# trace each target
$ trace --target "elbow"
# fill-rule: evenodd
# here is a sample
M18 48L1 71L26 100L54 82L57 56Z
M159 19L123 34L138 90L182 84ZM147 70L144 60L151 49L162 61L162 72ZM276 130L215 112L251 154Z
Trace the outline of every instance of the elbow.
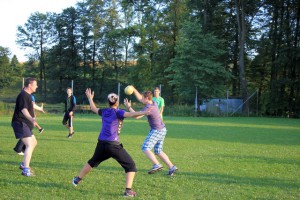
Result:
M94 113L98 113L98 109L96 107L92 107L91 109Z

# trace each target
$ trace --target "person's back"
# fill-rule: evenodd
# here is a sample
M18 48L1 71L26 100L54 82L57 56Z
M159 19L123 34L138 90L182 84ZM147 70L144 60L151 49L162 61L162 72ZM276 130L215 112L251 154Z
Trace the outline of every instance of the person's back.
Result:
M125 111L113 108L105 108L103 109L99 109L99 113L98 114L102 116L102 128L99 137L100 140L115 141L119 141L119 134L118 136L119 128L119 120L123 120Z

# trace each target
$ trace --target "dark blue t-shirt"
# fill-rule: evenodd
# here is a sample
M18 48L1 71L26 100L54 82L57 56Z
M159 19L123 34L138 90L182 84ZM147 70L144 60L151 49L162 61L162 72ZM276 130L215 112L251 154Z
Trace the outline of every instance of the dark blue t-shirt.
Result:
M28 120L24 115L22 112L23 109L26 108L31 116L34 117L34 111L31 94L28 94L26 91L22 90L20 94L18 96L16 100L15 108L14 113L12 119L12 121L17 121L26 123L30 129L33 129L34 127L33 123Z

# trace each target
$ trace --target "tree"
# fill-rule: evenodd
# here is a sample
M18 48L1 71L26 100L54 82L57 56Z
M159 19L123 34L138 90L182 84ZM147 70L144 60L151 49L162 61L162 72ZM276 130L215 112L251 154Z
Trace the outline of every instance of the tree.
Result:
M96 76L97 70L99 71L102 70L100 73L104 71L105 70L99 69L98 70L96 66L103 65L103 60L104 60L103 56L100 52L99 50L103 41L103 31L105 23L105 21L104 2L101 0L89 0L88 2L87 0L87 5L89 12L88 17L89 15L89 22L91 25L91 31L92 43L90 47L92 52L91 58L91 62L92 66L91 73L90 75L92 80L92 88L95 88L97 79L97 78L102 80L98 82L104 83L104 76L98 77ZM99 90L99 94L101 94L103 84L100 84Z
M245 2L242 0L235 0L236 8L236 13L238 28L238 32L239 52L239 74L241 86L243 102L244 102L243 111L244 112L248 111L249 103L247 102L248 94L247 87L247 83L245 75L245 47L247 31L246 25L246 21Z
M101 49L101 55L102 53L104 60L105 58L105 65L113 69L116 81L119 81L120 70L121 70L123 66L122 57L122 49L123 51L121 40L122 36L121 35L121 30L122 26L121 25L123 22L121 18L120 17L118 10L119 6L117 1L115 0L114 0L110 2L106 2L105 9L106 16L105 19L105 23L103 39L103 45Z
M226 80L230 77L230 73L226 71L224 67L220 63L215 60L225 52L218 47L221 41L211 34L204 34L201 29L198 21L192 22L186 21L180 32L176 48L176 54L175 58L171 60L171 65L166 70L171 74L168 75L169 83L175 87L175 92L181 100L192 103L193 99L195 86L199 87L199 95L204 99L210 98L221 95L226 89L224 88Z
M9 61L9 57L10 53L9 49L4 47L0 46L0 89L1 89L9 85L10 85L11 80L10 71L11 71L9 67L10 66Z
M39 75L40 84L39 90L43 93L41 94L46 94L46 88L43 87L45 83L43 80L44 80L45 76L45 54L47 47L50 43L49 39L50 37L49 31L48 14L43 14L38 12L34 12L36 13L31 14L24 26L18 26L17 31L17 41L16 39L17 44L21 46L23 48L28 48L32 50L33 50L34 54L39 61L39 70L40 68Z
M17 55L14 55L11 60L10 64L11 72L12 76L17 77L16 79L18 79L18 77L22 76L23 72L24 74L24 69L22 65L19 62L16 56Z

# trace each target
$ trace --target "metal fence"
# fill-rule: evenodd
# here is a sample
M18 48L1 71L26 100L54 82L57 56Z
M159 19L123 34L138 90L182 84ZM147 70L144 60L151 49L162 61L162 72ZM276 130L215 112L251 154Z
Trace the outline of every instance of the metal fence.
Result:
M253 92L252 92L244 103L241 98L231 98L227 96L228 97L222 98L217 98L211 99L204 101L202 105L199 106L199 108L200 112L210 114L208 115L222 116L245 115L245 113L243 113L243 107L247 102L248 104L248 109L246 115L249 116L256 116L259 114L258 107L258 92L257 90Z

